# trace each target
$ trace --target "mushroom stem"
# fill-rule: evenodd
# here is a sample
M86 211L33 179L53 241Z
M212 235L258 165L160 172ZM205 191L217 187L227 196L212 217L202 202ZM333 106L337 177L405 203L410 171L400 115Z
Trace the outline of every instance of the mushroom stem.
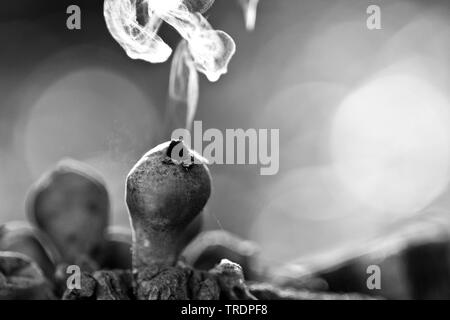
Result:
M148 228L139 224L134 224L133 249L133 268L140 268L155 264L169 266L174 266L178 260L179 250L177 240L181 235L181 232L156 232L148 233Z

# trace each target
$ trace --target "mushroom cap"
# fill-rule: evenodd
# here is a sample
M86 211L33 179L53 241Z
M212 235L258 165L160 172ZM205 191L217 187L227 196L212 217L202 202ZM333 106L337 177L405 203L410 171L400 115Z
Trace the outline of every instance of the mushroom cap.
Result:
M211 177L206 164L206 160L190 149L180 140L172 140L156 147L143 156L127 176L127 185L126 200L134 228L138 225L145 230L167 231L172 230L184 230L194 218L200 213L207 202L211 193ZM174 154L180 152L180 157Z
M110 202L108 192L103 181L95 171L83 163L73 160L63 160L56 167L43 175L30 191L27 203L29 220L42 232L49 238L59 252L64 262L73 262L81 255L89 255L101 245L109 220Z

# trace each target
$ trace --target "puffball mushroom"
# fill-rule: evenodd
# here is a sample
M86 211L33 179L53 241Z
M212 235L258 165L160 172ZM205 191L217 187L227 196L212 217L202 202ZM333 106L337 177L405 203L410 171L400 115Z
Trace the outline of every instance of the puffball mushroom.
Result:
M28 257L20 253L4 251L0 251L0 300L41 300L54 299L51 287L40 268Z
M185 145L181 140L172 140L156 147L143 156L129 173L126 183L126 197L133 233L133 269L138 270L150 265L169 266L174 266L185 244L180 241L184 237L188 226L199 215L209 198L211 191L211 176L203 158Z
M24 222L15 221L0 225L0 251L18 252L28 257L40 267L48 279L52 279L55 271L55 267L53 259L55 253L51 250L52 247L41 232Z
M226 259L238 264L242 267L244 274L246 280L255 280L262 276L258 266L258 255L260 250L256 243L242 239L224 230L214 230L212 231L206 231L202 233L186 247L182 254L188 264L199 270L210 270L220 263L222 259Z
M28 215L30 219L51 241L58 251L60 256L57 262L62 262L72 264L85 264L102 245L109 218L109 196L103 181L92 169L84 164L74 160L62 160L55 169L48 172L37 182L30 192L28 200Z

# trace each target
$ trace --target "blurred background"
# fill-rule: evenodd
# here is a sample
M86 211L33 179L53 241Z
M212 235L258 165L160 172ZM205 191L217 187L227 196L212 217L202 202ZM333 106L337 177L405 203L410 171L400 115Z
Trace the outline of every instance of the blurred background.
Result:
M203 120L203 128L280 129L280 170L276 176L259 176L259 166L233 165L211 165L214 190L206 211L206 229L223 228L260 243L262 259L270 264L281 264L299 257L321 253L361 243L411 219L437 214L444 224L450 221L450 194L448 190L450 162L450 2L446 0L415 1L411 0L260 0L255 31L246 32L242 11L237 1L218 0L207 15L214 28L224 30L234 38L238 50L229 66L229 72L215 84L201 78L200 101L195 120ZM24 200L30 186L39 176L62 158L68 157L87 162L102 174L111 192L113 223L128 226L128 218L124 198L124 177L145 151L170 138L171 128L164 128L170 63L154 65L129 59L107 30L103 19L103 0L40 1L20 0L1 4L0 16L0 223L25 218ZM82 30L68 30L66 9L71 3L81 7ZM381 30L368 30L366 9L371 3L381 6ZM174 30L165 25L161 30L162 38L174 48L180 39Z

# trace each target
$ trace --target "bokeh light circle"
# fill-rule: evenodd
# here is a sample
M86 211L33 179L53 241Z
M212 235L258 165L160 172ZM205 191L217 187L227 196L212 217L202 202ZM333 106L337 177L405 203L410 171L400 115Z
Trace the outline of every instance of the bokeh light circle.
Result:
M121 161L127 158L138 150L144 150L143 144L149 143L151 137L157 134L161 118L149 99L137 86L121 74L101 69L79 69L63 76L51 84L40 96L31 108L29 112L24 134L24 144L27 163L31 173L35 178L62 158L71 157L82 160L98 157L106 154L112 162Z
M381 77L372 81L354 92L342 103L335 116L331 134L331 147L335 170L343 186L353 194L356 200L383 213L394 213L398 216L414 214L430 204L445 188L449 179L449 150L450 142L448 110L449 104L443 95L425 81L408 75L391 75Z

